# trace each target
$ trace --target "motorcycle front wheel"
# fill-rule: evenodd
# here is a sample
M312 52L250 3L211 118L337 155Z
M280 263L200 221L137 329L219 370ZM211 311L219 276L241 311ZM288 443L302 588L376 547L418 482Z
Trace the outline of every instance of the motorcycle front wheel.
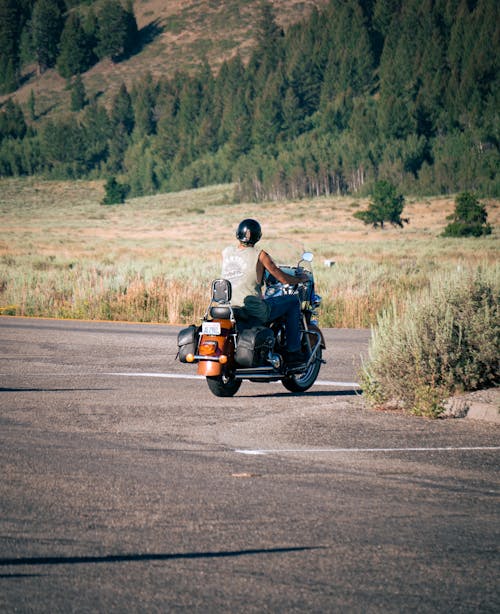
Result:
M304 372L290 375L281 380L284 387L290 391L299 393L304 392L310 388L317 379L322 362L322 351L321 347L317 349L316 358Z
M209 389L215 396L222 397L230 397L234 396L241 386L241 380L237 380L234 378L220 375L218 376L207 376L206 378Z

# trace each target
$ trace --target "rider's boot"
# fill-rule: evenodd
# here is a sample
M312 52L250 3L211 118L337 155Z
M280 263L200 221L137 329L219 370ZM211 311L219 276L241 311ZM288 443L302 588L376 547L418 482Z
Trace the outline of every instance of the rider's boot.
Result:
M295 351L287 351L285 355L285 359L287 367L293 367L301 365L306 362L306 358L302 351L299 350Z

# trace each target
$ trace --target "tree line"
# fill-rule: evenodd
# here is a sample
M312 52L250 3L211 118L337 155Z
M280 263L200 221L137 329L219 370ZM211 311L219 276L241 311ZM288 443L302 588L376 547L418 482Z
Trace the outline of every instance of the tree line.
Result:
M74 73L73 110L55 119L33 123L35 100L31 101L28 122L18 104L8 101L0 114L0 175L40 174L64 178L117 176L136 195L198 187L214 183L235 182L237 198L253 201L365 192L378 180L388 180L402 191L431 194L470 190L483 195L499 196L499 64L500 4L494 0L331 0L324 10L314 10L310 17L284 31L278 26L271 2L261 0L255 28L256 48L246 65L238 55L223 63L217 75L202 61L196 74L179 73L156 80L147 74L128 89L123 83L109 106L87 99L79 69ZM56 66L74 66L63 53L62 34ZM78 21L78 10L71 10L72 20ZM11 0L0 0L1 7ZM117 53L127 52L123 45Z

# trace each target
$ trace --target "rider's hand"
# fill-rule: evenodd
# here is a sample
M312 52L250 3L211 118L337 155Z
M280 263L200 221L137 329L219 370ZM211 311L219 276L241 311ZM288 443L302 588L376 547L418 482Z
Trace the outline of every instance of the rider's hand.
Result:
M305 282L309 281L309 275L307 272L303 272L295 278L298 280L296 281L301 282Z

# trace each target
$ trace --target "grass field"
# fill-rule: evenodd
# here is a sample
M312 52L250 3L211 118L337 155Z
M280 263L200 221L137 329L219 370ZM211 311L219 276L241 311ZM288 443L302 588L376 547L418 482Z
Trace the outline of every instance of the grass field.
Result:
M374 323L378 312L392 303L402 304L403 300L441 276L461 275L480 266L498 276L500 202L484 199L494 234L480 239L444 239L439 236L454 208L454 197L427 200L408 197L404 213L411 223L403 229L372 229L353 217L353 213L367 205L367 200L346 197L282 203L233 204L232 187L225 185L178 193L132 199L123 205L102 206L103 182L49 182L32 179L0 180L0 314L181 323L194 321L202 315L209 298L209 281L219 274L221 248L234 241L234 229L243 217L255 217L262 223L264 236L261 245L281 263L294 263L302 249L313 251L318 293L323 296L321 322L324 326L365 327ZM327 268L325 260L336 262Z

